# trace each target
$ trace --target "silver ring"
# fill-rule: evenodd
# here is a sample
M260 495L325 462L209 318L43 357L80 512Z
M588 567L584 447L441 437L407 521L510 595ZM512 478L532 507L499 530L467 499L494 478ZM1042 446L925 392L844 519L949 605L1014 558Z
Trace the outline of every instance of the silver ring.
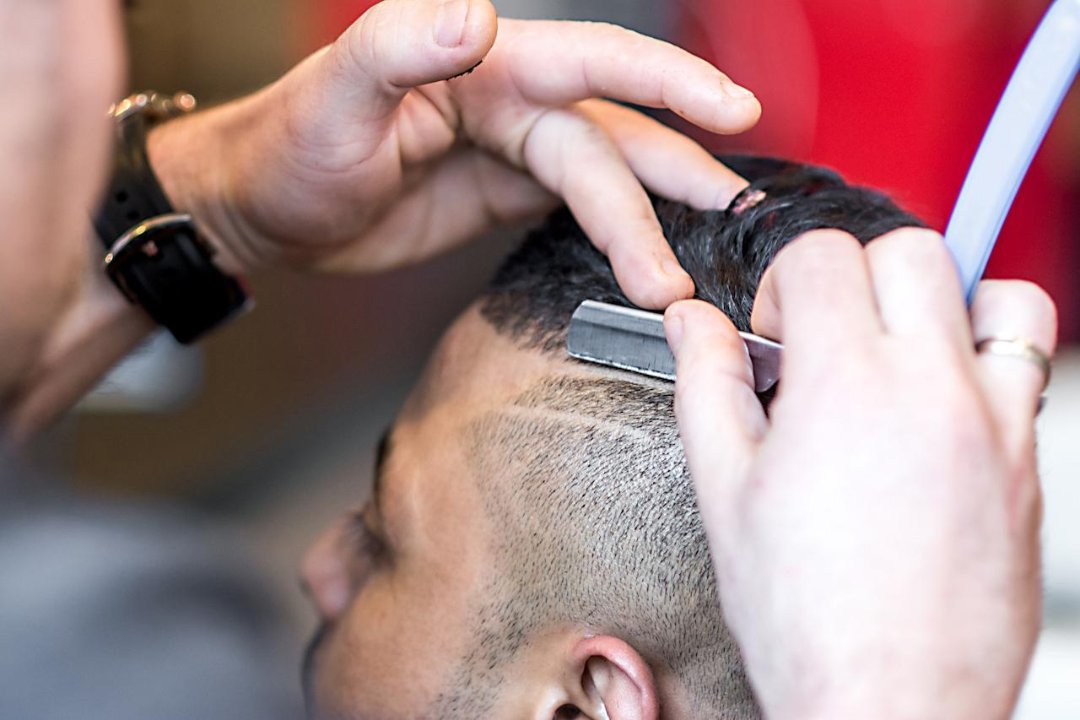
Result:
M1002 357L1009 357L1029 361L1038 366L1044 377L1043 390L1049 384L1051 373L1051 358L1031 341L1022 338L1000 337L985 339L977 342L975 348L977 353Z

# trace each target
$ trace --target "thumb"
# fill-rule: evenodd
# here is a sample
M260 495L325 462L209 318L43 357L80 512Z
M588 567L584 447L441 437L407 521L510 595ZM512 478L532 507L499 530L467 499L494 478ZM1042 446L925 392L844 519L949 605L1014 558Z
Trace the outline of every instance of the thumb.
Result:
M734 496L754 457L757 447L767 428L767 420L754 390L753 372L746 346L731 321L715 307L702 301L692 300L678 302L669 307L665 315L665 330L676 360L676 415L690 471L697 490L699 505L708 529L727 526L724 518L734 506Z
M497 30L496 10L489 0L385 0L370 8L331 46L319 56L320 76L308 85L316 96L304 100L321 102L323 109L353 122L389 119L406 93L416 86L448 79L466 72L481 62L494 43Z

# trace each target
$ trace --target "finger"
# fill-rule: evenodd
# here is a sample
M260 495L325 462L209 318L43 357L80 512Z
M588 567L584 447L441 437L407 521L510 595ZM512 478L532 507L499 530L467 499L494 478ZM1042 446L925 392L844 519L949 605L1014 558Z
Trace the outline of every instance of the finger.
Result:
M931 230L916 228L904 228L887 234L869 243L866 252L880 316L887 332L898 335L926 337L947 342L966 351L972 344L968 313L955 264L941 235Z
M975 341L994 338L1015 339L1029 342L1048 357L1056 350L1057 324L1056 309L1050 297L1039 286L1023 281L984 281L978 286L971 308L971 323ZM1045 380L1044 372L1037 364L1024 358L983 353L977 357L977 367L987 400L1002 432L1002 437L1014 462L1021 462L1034 448L1034 419Z
M335 133L340 127L341 118L370 123L389 122L402 97L413 87L449 78L466 72L482 60L494 43L497 26L495 11L489 0L385 0L370 8L326 51L313 57L315 76L297 84L297 108L310 108L306 139L317 144L320 138L310 135L325 126L326 133Z
M785 368L801 358L827 361L837 353L847 352L872 340L881 334L882 329L874 295L866 253L854 237L839 230L817 230L805 234L781 250L763 277L755 300L751 320L755 332L786 343Z
M524 152L527 167L547 189L564 199L580 225L597 248L609 258L617 281L630 300L641 307L661 309L675 301L693 295L693 282L679 264L664 236L651 201L635 175L605 132L578 110L567 109L546 111L533 125L525 141Z
M319 269L329 272L365 273L378 272L422 261L470 241L497 226L516 223L542 216L557 205L557 199L528 174L488 155L467 149L459 149L450 152L439 165L433 167L424 182L408 190L399 197L388 214L366 232L372 237L393 238L392 242L350 243L344 250L320 262Z
M751 92L737 85L711 64L678 47L617 26L600 23L524 22L504 21L500 32L513 38L503 46L513 82L525 98L542 105L564 105L594 97L608 98L654 108L668 108L699 127L718 133L739 133L752 127L760 117L761 106ZM537 58L544 58L543 72L537 72Z
M626 159L632 171L650 191L666 198L684 203L700 210L726 209L735 196L747 187L748 182L715 158L694 140L639 112L607 101L584 101L580 106L591 119L604 129Z
M735 499L766 429L765 415L755 394L752 368L746 347L732 323L717 308L702 301L686 301L673 304L665 314L665 328L671 348L676 357L676 416L687 459L697 489L699 505L708 527L728 527L726 518L736 505Z

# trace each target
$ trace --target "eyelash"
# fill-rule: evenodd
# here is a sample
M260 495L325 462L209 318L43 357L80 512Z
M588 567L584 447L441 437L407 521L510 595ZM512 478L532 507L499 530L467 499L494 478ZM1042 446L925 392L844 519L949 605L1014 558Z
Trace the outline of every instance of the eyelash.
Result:
M350 531L355 543L355 549L358 553L377 561L385 559L388 551L386 543L375 532L371 530L364 518L363 511L352 514L350 521Z

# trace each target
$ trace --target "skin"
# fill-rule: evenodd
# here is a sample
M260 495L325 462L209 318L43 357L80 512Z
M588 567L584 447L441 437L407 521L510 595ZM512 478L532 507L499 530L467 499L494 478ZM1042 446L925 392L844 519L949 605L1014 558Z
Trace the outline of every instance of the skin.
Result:
M368 11L335 43L315 53L277 82L247 98L158 128L147 141L150 160L175 208L190 212L217 251L218 265L231 272L249 272L270 264L310 271L364 274L421 261L501 225L535 217L564 200L613 263L631 298L656 309L692 293L692 284L664 241L644 188L702 207L723 207L746 183L686 137L604 98L670 109L708 131L738 132L754 125L761 110L756 100L708 63L666 43L603 24L499 21L489 0L387 0ZM0 7L4 38L0 58L6 112L0 120L0 150L18 166L0 186L4 263L0 263L0 298L7 313L0 374L7 437L18 444L52 421L153 328L149 321L110 289L83 241L86 209L93 206L107 167L109 127L101 112L117 97L123 74L118 6L110 0L6 0ZM28 274L25 257L49 257ZM548 58L540 75L536 57Z
M990 337L1027 338L1049 355L1057 342L1054 305L1042 290L1026 282L982 282L968 316L955 271L939 234L903 229L862 247L851 237L833 230L811 233L783 250L764 278L752 314L755 330L786 342L782 386L767 419L754 400L746 356L730 324L714 309L697 302L677 303L667 312L667 333L678 359L677 414L718 574L722 604L763 707L770 718L1010 718L1033 652L1041 616L1039 524L1041 500L1036 466L1034 420L1045 377L1036 364L1018 358L975 354L975 340Z
M101 111L120 91L123 65L120 53L120 31L118 10L107 2L0 2L0 101L7 110L0 118L0 156L5 162L0 177L0 306L3 318L0 330L0 403L12 396L32 371L35 360L43 354L53 328L79 299L89 258L83 238L87 237L85 208L92 206L104 177L107 149L108 120Z
M491 577L497 528L486 514L473 463L467 457L470 424L487 413L507 407L510 400L544 378L556 375L605 376L609 373L521 349L500 335L472 308L450 329L393 427L380 468L377 493L362 510L363 524L380 543L357 542L357 531L346 518L332 526L308 551L303 568L304 582L328 629L314 654L313 671L308 682L309 698L319 718L424 717L440 692L447 690L459 661L471 645L475 609ZM540 629L507 670L494 717L555 719L557 710L567 704L578 706L586 717L601 717L601 704L610 718L657 718L661 704L676 718L683 701L677 680L661 668L651 668L631 646L602 627L559 626ZM515 483L516 478L507 475L487 482Z
M1034 467L1032 416L1042 378L1028 362L972 354L972 338L1017 334L1053 351L1053 307L1029 285L987 285L976 301L970 328L941 252L927 249L926 235L908 230L884 245L895 252L861 251L818 233L793 245L766 277L755 315L757 330L788 342L785 385L770 422L750 402L743 349L722 317L699 305L674 305L668 334L679 355L679 417L730 618L761 700L773 718L1006 717L1022 680L1038 623L1038 489ZM683 138L595 98L614 97L672 109L709 131L734 132L752 125L761 109L714 69L672 48L603 26L527 25L502 30L486 0L442 4L393 0L365 15L342 39L257 96L161 129L151 138L150 159L178 208L192 211L218 248L223 266L249 269L263 262L362 273L423 258L499 222L542 212L560 195L610 258L629 297L655 309L692 292L684 273L673 267L646 204L642 184L699 206L723 207L741 182ZM5 441L20 443L58 416L152 328L149 320L108 287L83 243L86 217L106 174L109 128L101 110L118 97L123 75L118 8L113 0L0 0L0 157L7 164L0 176L0 391ZM554 697L574 697L588 715L628 707L626 718L656 715L652 676L616 638L573 640ZM515 48L550 48L545 76L525 72L534 55L514 60ZM872 422L854 422L868 397L887 402ZM850 562L854 536L872 551ZM454 223L433 213L453 198ZM428 695L437 679L421 673L416 681ZM474 74L450 81L485 57L489 59ZM864 663L888 648L890 663ZM800 497L817 512L795 512ZM435 32L448 13L459 20ZM501 51L497 35L515 39Z

